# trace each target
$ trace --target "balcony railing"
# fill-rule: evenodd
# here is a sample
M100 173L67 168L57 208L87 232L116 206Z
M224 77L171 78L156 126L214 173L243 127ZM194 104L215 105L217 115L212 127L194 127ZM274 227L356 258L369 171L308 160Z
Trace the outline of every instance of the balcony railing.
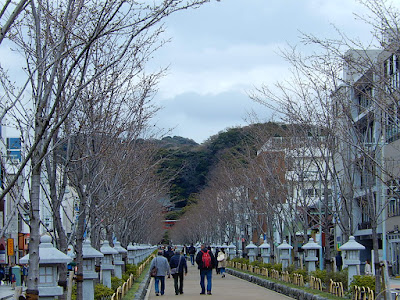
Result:
M369 229L371 229L371 222L369 221L367 222L363 222L358 224L358 230Z

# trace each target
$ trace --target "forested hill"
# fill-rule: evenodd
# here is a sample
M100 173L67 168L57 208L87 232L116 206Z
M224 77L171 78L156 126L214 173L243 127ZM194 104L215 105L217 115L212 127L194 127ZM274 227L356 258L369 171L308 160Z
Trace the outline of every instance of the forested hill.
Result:
M172 137L166 137L158 141L161 145L159 154L164 160L158 173L166 178L173 178L171 184L169 195L176 208L183 208L189 204L196 201L195 196L206 184L208 175L218 161L221 156L243 151L244 148L253 147L254 156L261 142L263 142L260 136L281 136L284 131L284 126L274 123L266 123L264 124L255 124L250 126L234 128L230 128L211 137L202 144L198 144L190 139L176 136ZM174 218L180 215L176 213L171 213L166 218Z

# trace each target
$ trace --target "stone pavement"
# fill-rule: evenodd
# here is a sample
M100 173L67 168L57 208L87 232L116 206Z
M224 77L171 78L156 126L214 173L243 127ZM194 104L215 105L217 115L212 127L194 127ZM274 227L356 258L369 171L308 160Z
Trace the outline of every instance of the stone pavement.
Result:
M15 291L13 290L12 289L11 285L3 284L1 284L0 287L0 300L12 298L14 294Z
M184 295L175 295L172 275L170 279L166 279L166 290L164 295L157 297L154 290L154 280L152 277L145 300L156 299L164 300L171 299L201 299L203 300L212 298L220 300L228 299L230 300L241 299L259 299L282 300L293 299L286 296L267 289L227 274L225 278L221 278L221 275L217 275L214 269L212 280L212 295L200 295L200 275L197 266L192 266L189 262L188 270L188 274L184 279Z

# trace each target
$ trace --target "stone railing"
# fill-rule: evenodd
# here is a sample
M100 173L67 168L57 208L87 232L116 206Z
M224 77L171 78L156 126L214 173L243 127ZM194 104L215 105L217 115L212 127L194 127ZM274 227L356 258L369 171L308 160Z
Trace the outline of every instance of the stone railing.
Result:
M287 283L291 283L289 272L285 271L281 272L281 279L282 281Z
M310 288L322 291L323 289L323 287L321 279L313 276L310 276Z
M304 279L303 275L297 273L293 273L293 284L297 285L298 286L304 286Z
M358 286L354 286L353 289L353 295L352 299L357 300L374 300L374 291L368 287L361 286L363 287Z
M336 282L331 279L330 278L329 292L334 295L338 297L344 297L344 293L343 284L342 282Z
M112 295L111 300L121 300L127 293L132 287L135 278L133 274L130 274L130 275L127 281L123 283L123 285L118 287L115 293ZM138 266L136 277L137 278L141 276L141 275L144 271L146 267L151 261L154 257L154 254L152 254Z

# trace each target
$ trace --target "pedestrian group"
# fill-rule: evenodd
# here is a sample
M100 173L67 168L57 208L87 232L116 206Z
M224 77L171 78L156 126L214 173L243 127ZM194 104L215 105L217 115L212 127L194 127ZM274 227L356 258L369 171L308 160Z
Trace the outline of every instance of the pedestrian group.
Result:
M186 276L188 271L187 264L187 259L190 258L190 262L193 266L196 263L200 272L200 295L212 295L212 271L215 267L217 274L221 274L223 279L225 276L225 271L227 260L227 256L224 248L218 249L217 247L215 255L211 250L211 247L207 247L203 244L196 256L196 249L192 244L188 247L184 246L182 251L176 250L174 251L170 245L165 249L159 249L157 255L152 261L150 267L150 273L153 278L154 276L154 284L156 296L164 295L165 291L165 277L173 277L175 294L176 295L184 294L183 288L184 276Z

